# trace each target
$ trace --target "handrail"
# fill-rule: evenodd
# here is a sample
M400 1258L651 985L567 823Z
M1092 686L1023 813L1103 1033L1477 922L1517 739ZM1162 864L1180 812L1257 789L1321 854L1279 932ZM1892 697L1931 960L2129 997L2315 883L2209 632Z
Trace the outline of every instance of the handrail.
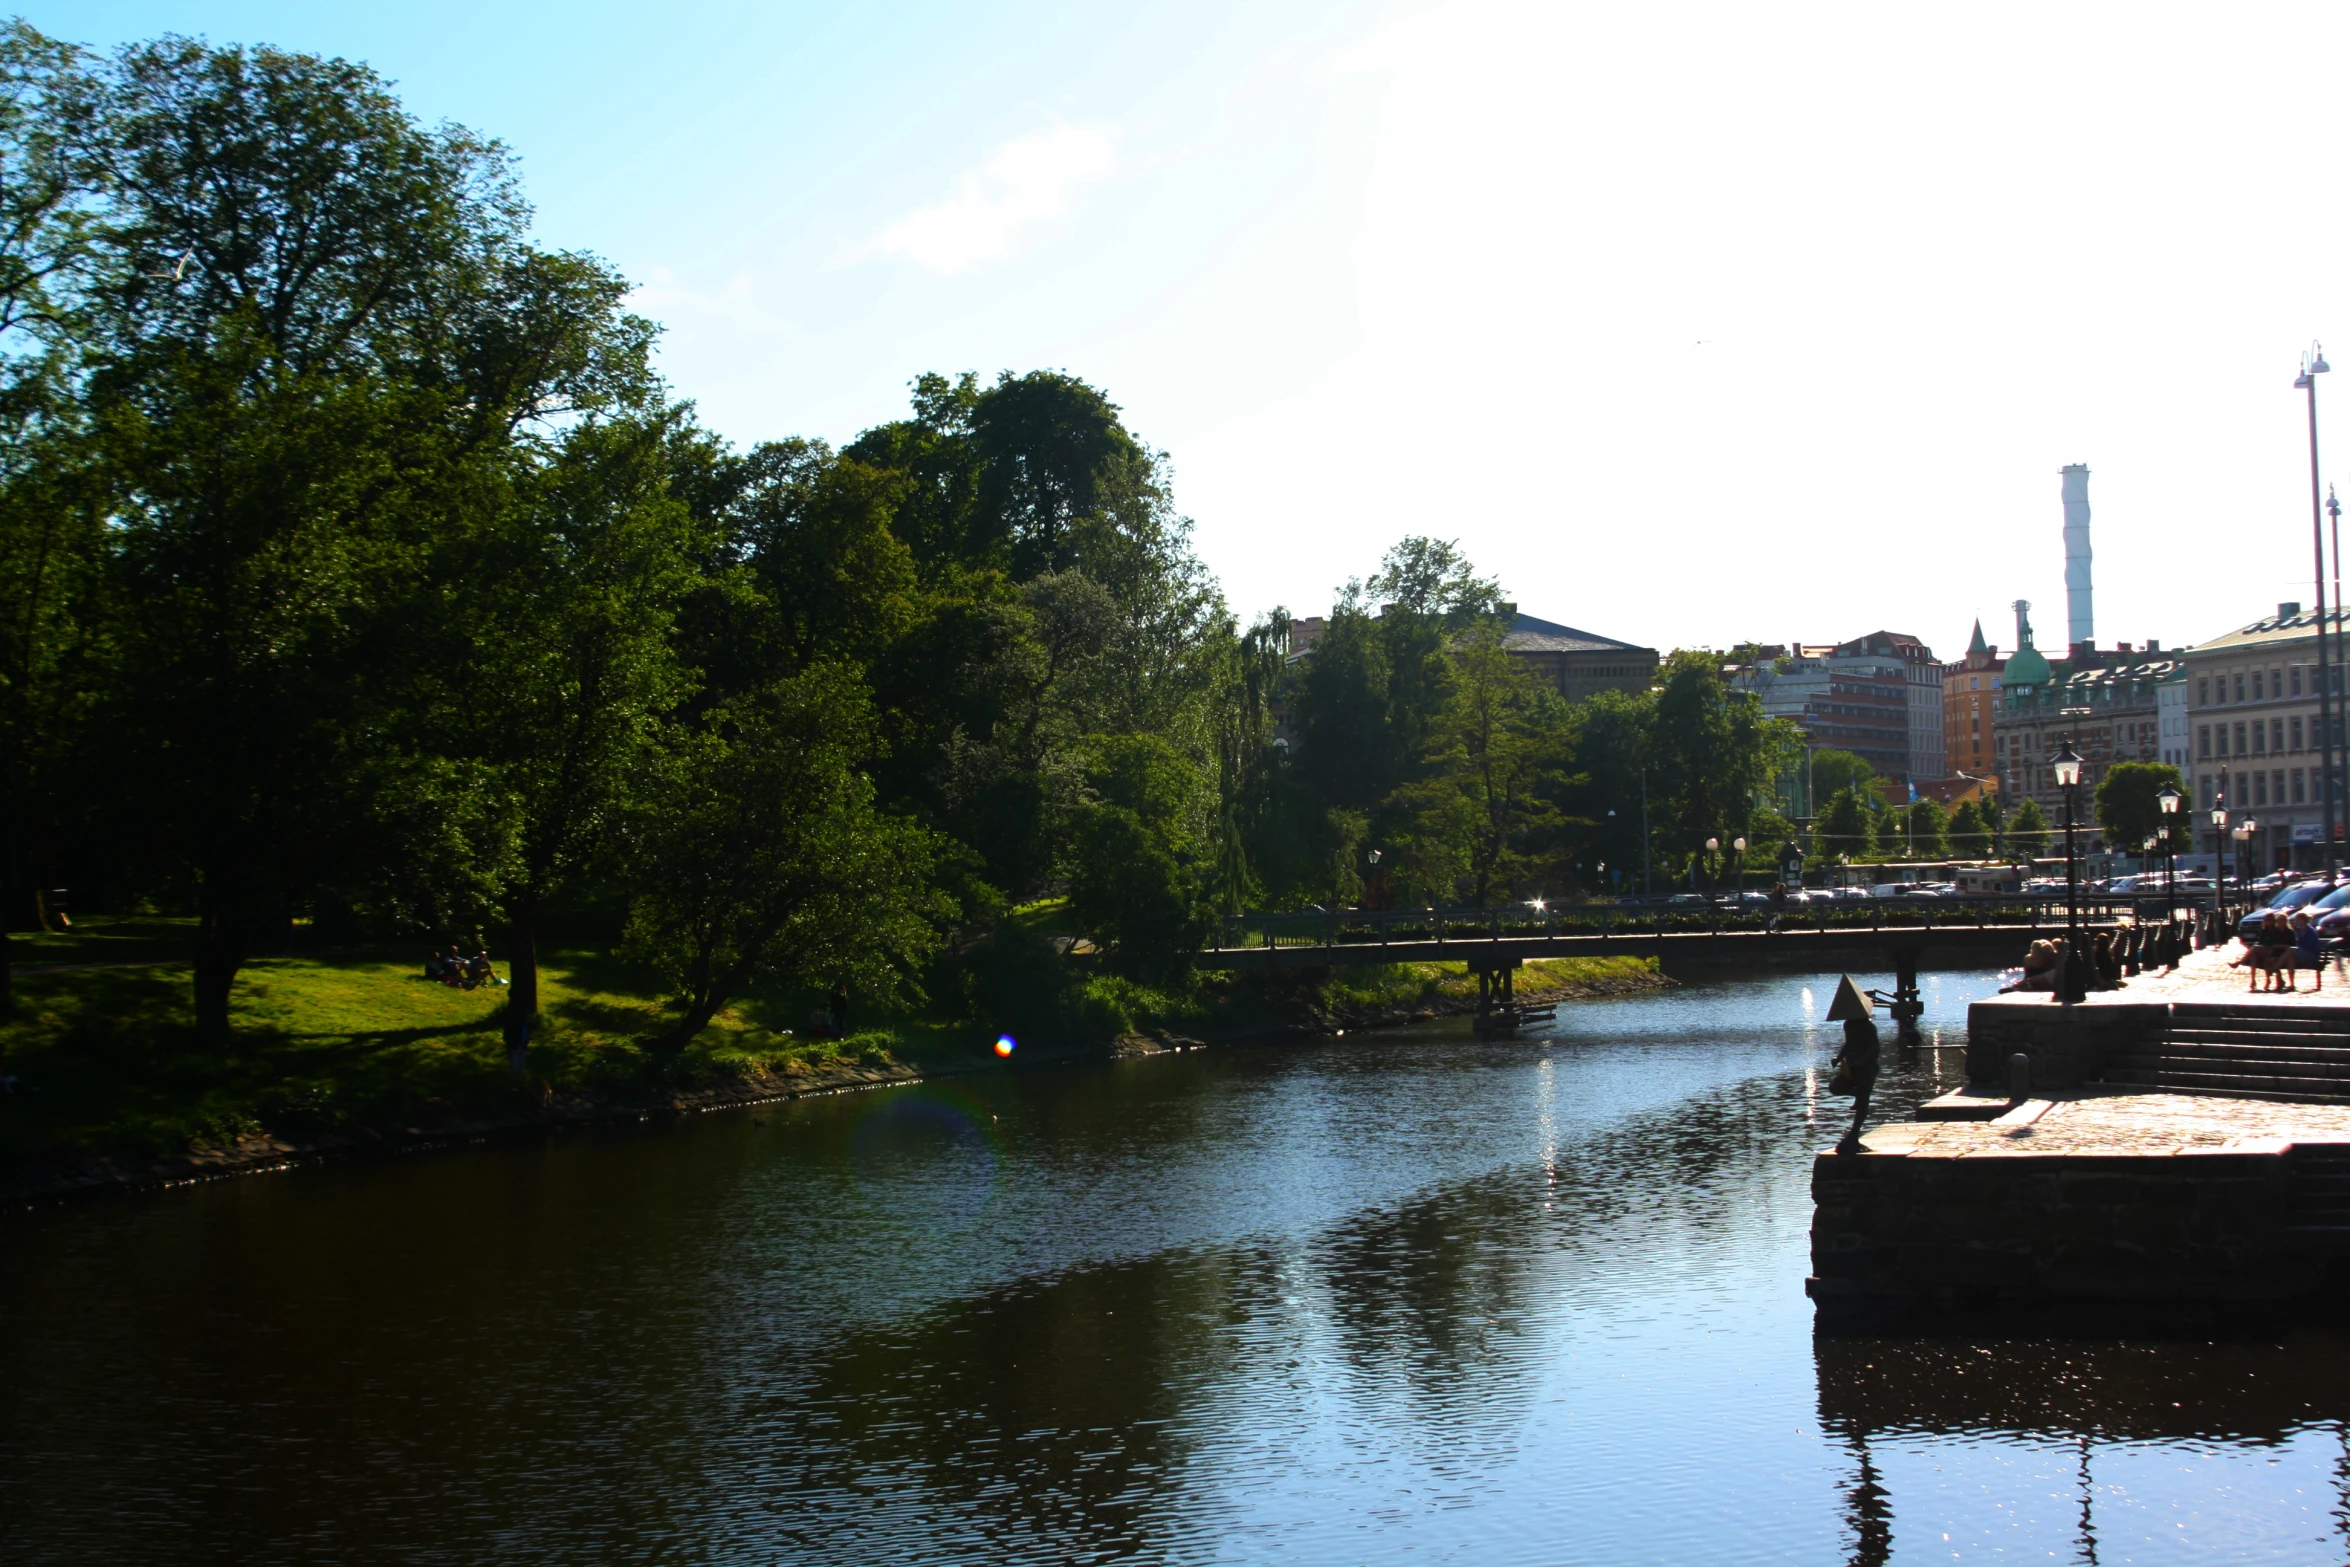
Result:
M1794 922L1824 935L1842 927L1877 934L1909 928L1930 931L1969 921L1981 930L2011 924L2035 933L2051 922L2060 931L2068 915L2063 894L2017 893L1808 901L1783 908L1725 899L1691 903L1525 905L1258 912L1225 917L1217 950L1256 947L1456 946L1463 940L1576 940L1612 936L1629 927L1661 938L1674 930L1725 933L1783 928ZM2075 904L2083 921L2108 924L2145 919L2146 897L2133 894L2095 894Z

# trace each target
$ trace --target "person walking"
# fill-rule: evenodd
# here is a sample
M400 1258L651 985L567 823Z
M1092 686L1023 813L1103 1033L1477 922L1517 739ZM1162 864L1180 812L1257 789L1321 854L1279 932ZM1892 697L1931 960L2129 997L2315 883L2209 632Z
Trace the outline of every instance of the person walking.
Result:
M1872 1017L1872 1004L1868 997L1844 974L1827 1015L1829 1021L1843 1023L1845 1042L1833 1062L1837 1069L1830 1081L1830 1092L1851 1094L1855 1101L1852 1126L1834 1149L1838 1155L1851 1156L1861 1152L1860 1138L1879 1068L1881 1037Z

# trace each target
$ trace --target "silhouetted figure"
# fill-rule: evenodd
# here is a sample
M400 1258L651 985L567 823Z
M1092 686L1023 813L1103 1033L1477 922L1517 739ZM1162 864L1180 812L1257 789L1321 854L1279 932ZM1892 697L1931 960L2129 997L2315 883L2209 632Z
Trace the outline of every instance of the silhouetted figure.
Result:
M1861 1150L1860 1138L1879 1068L1881 1038L1872 1018L1872 1004L1847 975L1842 977L1827 1019L1844 1023L1844 1043L1834 1062L1838 1069L1831 1081L1831 1091L1851 1093L1855 1101L1853 1125L1835 1148L1838 1155L1855 1155Z

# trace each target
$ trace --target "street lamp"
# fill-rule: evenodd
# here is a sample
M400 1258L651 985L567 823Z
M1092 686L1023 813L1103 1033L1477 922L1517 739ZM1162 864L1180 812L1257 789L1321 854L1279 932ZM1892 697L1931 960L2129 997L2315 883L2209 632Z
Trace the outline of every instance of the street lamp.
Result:
M2182 808L2186 797L2175 787L2167 782L2156 796L2162 816L2162 838L2165 850L2166 870L2164 920L2161 954L2166 967L2175 966L2177 955L2174 945L2175 927L2175 848L2173 842L2173 824Z
M1737 877L1737 886L1739 895L1742 901L1744 891L1743 872L1743 854L1747 847L1747 838L1741 834L1733 839L1732 846L1736 855Z
M1709 886L1718 886L1718 876L1711 857L1719 853L1720 843L1718 836L1709 836L1705 843L1705 850L1708 857L1707 870Z
M2335 769L2336 715L2331 668L2340 664L2338 632L2332 657L2329 661L2323 527L2315 393L2317 375L2331 371L2319 345L2313 343L2293 387L2306 392L2313 536L2316 578L2313 583L2322 739L2321 765L2325 782L2322 798L2328 881L2334 880L2339 866L2335 835Z
M2081 949L2078 898L2078 878L2075 844L2076 816L2075 799L2082 772L2082 759L2072 750L2069 736L2060 739L2060 750L2051 760L2055 781L2065 798L2065 850L2067 877L2067 954L2059 990L2059 1000L2070 1004L2084 999L2087 991L2085 959Z
M2215 831L2215 864L2212 905L2212 934L2219 935L2224 939L2222 901L2226 879L2226 862L2228 813L2226 809L2226 792L2223 787L2215 797L2215 805L2210 814ZM2206 935L2205 946L2210 945L2212 935Z
M2259 826L2255 818L2246 817L2234 827L2233 833L2237 841L2236 866L2240 888L2249 901L2251 879L2249 873L2250 867L2248 863L2249 842Z

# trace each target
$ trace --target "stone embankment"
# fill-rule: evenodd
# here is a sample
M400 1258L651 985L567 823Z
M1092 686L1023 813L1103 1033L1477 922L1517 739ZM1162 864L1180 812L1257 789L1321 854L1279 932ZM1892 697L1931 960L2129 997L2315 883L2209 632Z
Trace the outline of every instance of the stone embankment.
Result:
M256 1130L223 1141L200 1143L167 1157L124 1154L65 1157L30 1161L0 1171L0 1207L284 1169L307 1161L400 1153L475 1141L491 1135L564 1126L625 1122L772 1103L781 1100L920 1081L927 1074L906 1064L833 1062L778 1072L756 1069L734 1078L662 1090L547 1093L535 1103L519 1103L491 1110L463 1110L427 1106L410 1115L349 1124L304 1137Z
M2198 1325L2237 1314L2275 1312L2333 1296L2350 1272L2350 1004L2350 988L2251 995L2217 951L2196 954L2178 970L2066 1007L2043 995L2002 997L1970 1009L1967 1088L1924 1106L1918 1120L1868 1132L1859 1155L1815 1157L1811 1294L1825 1320L1877 1325L2020 1311L2050 1312L2102 1323L2170 1317Z

